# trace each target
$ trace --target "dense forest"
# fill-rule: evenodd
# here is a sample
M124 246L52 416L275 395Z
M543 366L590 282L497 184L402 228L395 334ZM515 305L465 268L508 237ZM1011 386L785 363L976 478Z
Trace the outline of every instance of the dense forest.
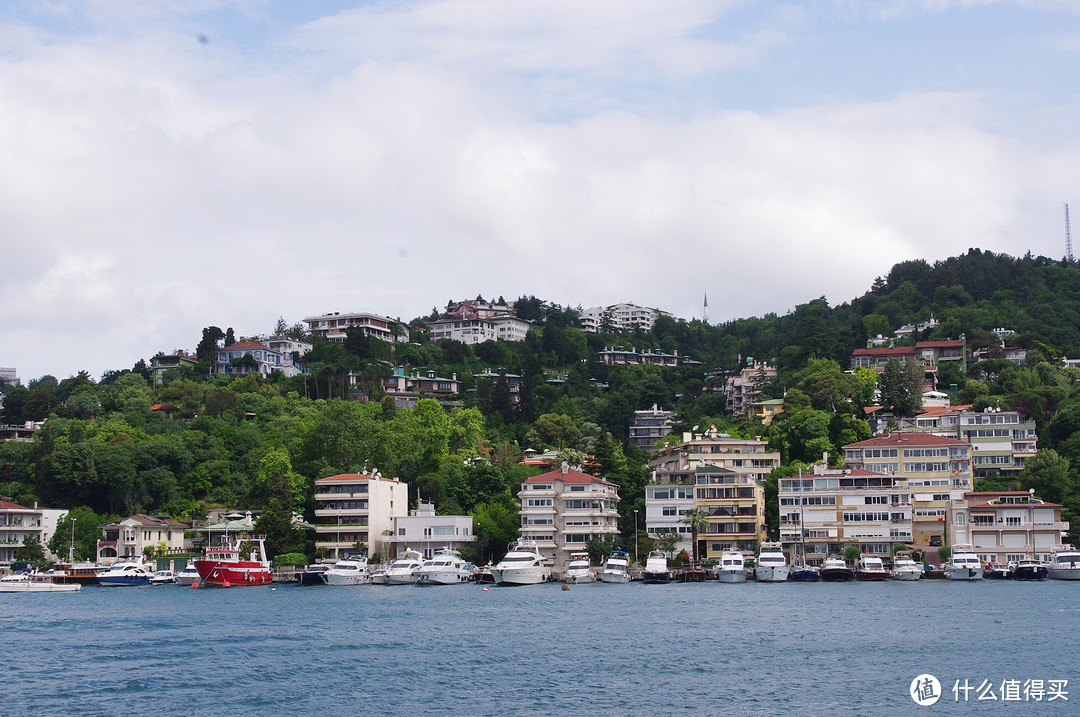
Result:
M633 510L643 510L647 457L626 441L635 411L656 405L677 411L677 430L710 423L736 436L762 435L782 455L783 465L769 483L828 452L834 462L842 461L842 446L871 435L863 410L875 402L875 389L903 404L902 374L846 370L851 352L878 334L889 336L900 326L935 319L938 324L910 341L964 338L970 350L987 349L987 359L971 363L967 375L942 375L942 384L955 386L954 403L1014 408L1037 421L1040 450L1019 481L1080 515L1080 373L1064 365L1064 357L1080 357L1080 266L1033 256L1018 258L976 250L932 264L921 260L898 263L864 295L834 307L821 297L787 312L714 324L661 317L650 331L582 333L576 311L528 295L514 302L519 316L534 323L524 342L489 341L473 347L453 340L429 341L425 327L438 313L414 319L408 343L389 343L354 333L342 344L317 340L303 361L309 373L294 378L208 375L213 347L233 342L233 330L208 326L196 341L198 364L168 372L162 385L152 385L147 361L95 378L83 371L62 380L46 375L6 389L0 424L45 421L31 442L0 443L0 494L17 503L75 508L96 519L142 511L190 519L215 506L266 510L264 530L276 520L275 550L313 552L303 533L288 530L286 516L295 511L311 517L313 480L336 473L374 468L410 483L410 496L434 500L440 513L472 513L481 548L506 545L519 526L514 494L520 479L536 471L519 465L526 449L558 449L572 459L591 456L590 469L620 484L624 536L633 532ZM784 399L785 411L771 427L727 416L724 396L712 391L748 357L775 365L779 376L762 387L766 396ZM381 380L398 365L458 375L465 388L458 405L445 406L428 397L409 410L381 397ZM690 359L677 367L604 365L597 354L609 345L660 350ZM1020 367L1002 358L996 327L1012 329L1009 344L1027 349L1027 360ZM347 400L350 374L358 380L368 402ZM302 335L304 327L280 321L271 333ZM515 401L504 375L522 377ZM161 402L178 408L175 417L150 409ZM475 378L488 368L500 378ZM918 411L918 400L901 411Z

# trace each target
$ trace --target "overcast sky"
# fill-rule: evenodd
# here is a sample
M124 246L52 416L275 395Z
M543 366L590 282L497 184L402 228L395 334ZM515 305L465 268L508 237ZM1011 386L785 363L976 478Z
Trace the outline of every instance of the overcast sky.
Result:
M628 301L698 318L707 291L712 322L787 310L824 294L834 306L863 293L898 260L948 258L974 247L1017 255L1064 256L1064 201L1080 201L1079 130L1080 0L806 0L795 2L716 0L435 0L386 2L9 0L0 5L0 366L16 367L21 380L125 368L160 351L193 350L204 326L233 327L238 336L270 332L280 315L290 323L325 312L368 311L409 320L457 298L529 295L583 307Z

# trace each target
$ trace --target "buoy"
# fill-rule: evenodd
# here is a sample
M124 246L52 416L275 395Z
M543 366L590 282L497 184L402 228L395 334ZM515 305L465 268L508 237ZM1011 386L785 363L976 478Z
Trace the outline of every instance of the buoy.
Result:
M562 587L562 590L565 591L569 590L570 588L569 584L565 584L565 582Z
M199 588L200 587L200 583L197 581L193 581L191 585L191 587L195 588Z
M227 588L231 587L231 583L227 580L223 580L222 585L223 588Z
M485 592L490 592L490 588L486 587L485 587L481 589Z
M271 591L276 591L277 588L272 586Z

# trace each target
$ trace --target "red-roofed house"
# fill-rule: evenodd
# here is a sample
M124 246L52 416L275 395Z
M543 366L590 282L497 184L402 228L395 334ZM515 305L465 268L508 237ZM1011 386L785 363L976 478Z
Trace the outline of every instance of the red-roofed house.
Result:
M949 525L949 544L974 546L976 552L984 562L1003 564L1034 556L1048 562L1053 551L1062 549L1062 536L1069 528L1069 524L1061 519L1062 505L1042 501L1027 491L1000 491L996 492L965 492L963 502L955 504L950 508Z
M911 494L912 512L912 541L921 545L944 544L946 537L946 518L950 501L961 501L964 493L972 488L971 446L965 441L927 433L911 432L896 432L845 446L845 467L903 477Z
M519 494L522 538L535 540L541 553L554 559L554 569L558 572L565 568L571 552L584 552L589 539L618 535L618 485L585 473L564 463L560 469L523 480Z

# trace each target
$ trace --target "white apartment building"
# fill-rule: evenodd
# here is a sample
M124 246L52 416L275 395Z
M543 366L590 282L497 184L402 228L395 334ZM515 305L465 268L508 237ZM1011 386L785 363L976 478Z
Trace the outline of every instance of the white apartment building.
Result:
M529 478L522 482L519 494L522 538L535 540L541 553L553 559L556 571L565 568L571 552L582 552L590 539L619 534L618 521L618 485L572 468L564 462L560 469Z
M1038 499L1032 491L1001 491L997 492L967 492L962 502L951 504L949 519L949 545L971 545L984 562L1003 565L1033 556L1047 562L1054 551L1063 549L1062 535L1069 530L1069 523L1062 520L1061 514L1063 506Z
M583 310L579 316L579 322L583 331L595 333L602 331L606 323L612 330L631 330L637 327L644 331L651 330L657 318L661 316L673 317L672 313L653 308L641 307L631 303L622 303L603 307L593 307Z
M911 497L904 476L879 474L860 469L828 468L824 462L814 465L814 472L779 480L779 509L781 541L791 557L799 555L805 546L805 557L808 563L819 564L829 555L842 555L847 547L854 546L867 553L889 555L895 545L911 543L913 537Z
M313 346L310 342L300 341L287 336L275 336L266 340L265 345L272 350L277 351L284 355L288 355L297 354L300 358L312 350Z
M359 473L341 474L315 480L315 500L320 504L315 511L316 548L328 559L338 559L350 554L360 552L366 555L374 555L392 547L395 534L394 514L407 512L408 500L407 485L396 478L387 478L375 473ZM365 543L366 551L358 551L355 546L359 542Z
M255 341L241 341L216 350L212 370L213 374L242 375L256 373L266 376L275 371L284 373L288 377L299 375L304 370L294 360L291 354L278 351ZM242 360L246 363L236 363Z
M681 443L662 447L656 457L649 462L650 469L674 469L686 466L696 467L701 463L720 468L728 469L735 473L749 476L752 480L763 483L773 469L781 464L779 451L769 451L765 440L759 438L751 439L734 438L728 434L718 432L714 426L703 432L683 432Z
M650 480L645 490L645 523L644 528L650 537L657 538L664 534L674 533L681 538L675 547L675 551L686 550L689 555L693 553L692 528L682 520L687 511L695 507L695 488L696 466L681 466L672 468L659 468L652 471Z
M345 342L348 329L358 329L365 335L389 342L407 342L409 338L409 326L403 322L387 317L365 312L345 313L334 312L329 314L305 318L304 322L308 324L311 334L321 336L331 342Z
M1027 459L1033 457L1037 450L1038 439L1034 420L1024 420L1017 411L1012 411L989 408L982 412L972 411L969 406L928 408L925 412L914 418L900 419L899 430L913 430L962 440L970 443L973 477L980 478L1002 475L1014 476L1022 469Z
M457 515L436 515L434 503L420 501L419 507L404 515L394 517L394 534L389 544L389 558L393 559L403 554L406 549L418 550L426 557L431 557L437 551L443 549L459 550L475 540L472 517Z
M40 540L42 532L42 512L35 503L34 507L30 508L6 501L0 501L0 567L9 568L15 558L15 551L22 546L26 538L33 537Z

